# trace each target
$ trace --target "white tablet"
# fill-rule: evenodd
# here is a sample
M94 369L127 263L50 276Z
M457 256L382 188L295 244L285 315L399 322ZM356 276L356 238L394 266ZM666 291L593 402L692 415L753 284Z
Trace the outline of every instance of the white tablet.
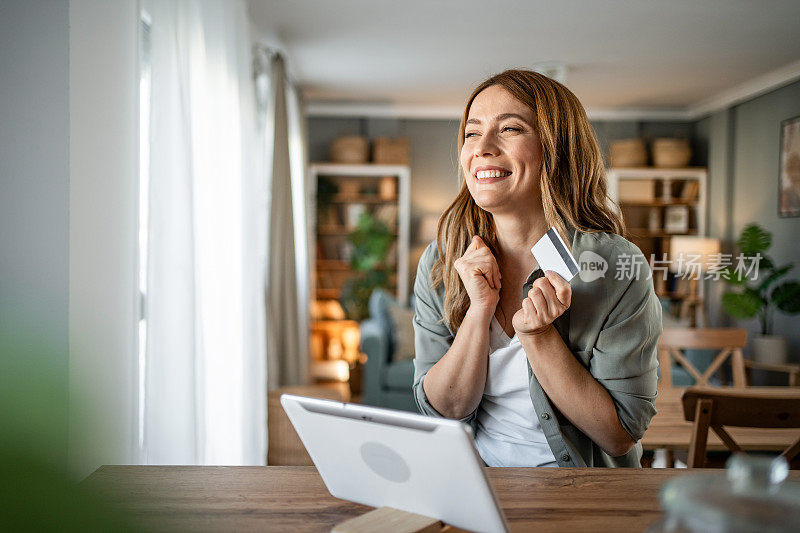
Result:
M473 443L472 430L468 425L454 420L433 418L407 412L283 394L280 400L330 493L335 497L374 507L390 507L439 519L449 525L475 531L498 532L508 531L504 516L485 473L482 461Z

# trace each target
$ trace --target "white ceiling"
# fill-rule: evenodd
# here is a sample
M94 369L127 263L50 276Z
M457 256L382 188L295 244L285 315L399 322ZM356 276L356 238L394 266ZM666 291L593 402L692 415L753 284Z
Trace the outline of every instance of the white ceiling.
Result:
M291 73L306 98L319 109L369 108L380 115L380 109L424 115L456 115L473 87L489 75L510 67L530 67L543 62L563 62L568 66L566 84L594 114L691 117L712 110L719 101L727 105L800 77L800 0L637 0L552 0L548 2L516 0L416 0L395 1L323 0L249 0L254 38L285 51Z

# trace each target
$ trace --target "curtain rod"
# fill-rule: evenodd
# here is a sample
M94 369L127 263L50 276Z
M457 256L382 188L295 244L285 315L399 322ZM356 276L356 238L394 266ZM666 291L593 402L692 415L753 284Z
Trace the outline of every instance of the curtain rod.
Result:
M299 85L294 77L289 71L288 64L285 53L280 50L261 43L257 43L253 45L253 71L255 79L262 74L269 74L271 67L271 62L275 57L279 57L284 63L284 75L289 84L300 94Z

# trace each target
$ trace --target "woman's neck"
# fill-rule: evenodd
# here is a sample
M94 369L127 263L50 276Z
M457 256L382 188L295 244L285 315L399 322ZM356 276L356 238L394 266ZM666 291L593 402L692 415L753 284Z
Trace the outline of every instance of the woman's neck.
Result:
M542 209L532 209L527 213L504 213L493 216L501 263L504 267L520 271L526 274L532 270L535 261L530 251L531 247L544 235L549 228Z

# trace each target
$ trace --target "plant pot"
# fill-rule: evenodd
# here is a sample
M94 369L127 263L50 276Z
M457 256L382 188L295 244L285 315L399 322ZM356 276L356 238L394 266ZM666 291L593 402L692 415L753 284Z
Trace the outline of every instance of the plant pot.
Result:
M772 364L784 364L787 359L787 343L784 337L772 335L755 335L753 338L754 357L757 362Z

